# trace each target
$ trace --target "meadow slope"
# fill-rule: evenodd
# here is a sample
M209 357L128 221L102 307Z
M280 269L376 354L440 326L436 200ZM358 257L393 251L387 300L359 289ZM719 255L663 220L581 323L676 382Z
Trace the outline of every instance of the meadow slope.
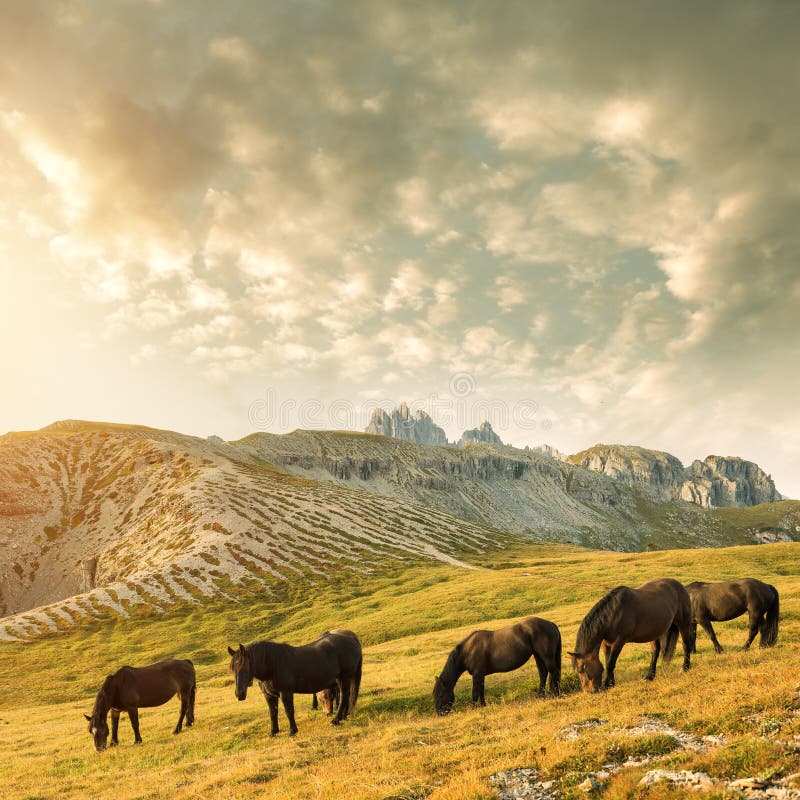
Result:
M532 766L560 797L584 796L579 783L604 765L655 756L652 764L625 767L608 778L604 798L698 796L664 784L638 789L637 781L653 766L702 770L721 782L705 797L742 797L721 783L743 777L784 778L800 771L800 580L797 543L753 547L635 554L604 552L550 545L531 545L471 557L480 570L466 570L438 563L391 569L355 580L345 575L290 598L244 594L158 615L85 624L71 631L0 646L0 785L7 800L42 798L331 798L418 800L487 800L498 796L488 779L497 771ZM470 709L468 680L457 685L456 713L443 719L432 715L431 683L453 645L475 626L495 627L526 614L538 614L559 623L568 651L582 616L607 589L622 582L633 585L660 574L689 580L756 576L778 586L782 600L781 634L775 649L739 652L746 631L741 620L715 626L726 652L716 657L701 631L693 670L683 675L675 664L662 669L652 685L642 679L650 652L646 645L627 645L617 668L617 688L600 695L579 694L565 656L563 698L536 700L535 666L487 679L487 709ZM338 624L358 630L365 645L364 677L357 710L340 729L331 728L305 697L297 697L298 736L290 740L283 717L281 735L270 740L265 703L257 690L238 704L227 669L226 645L264 637L301 643ZM142 664L170 655L193 658L198 670L197 724L176 738L171 734L178 712L177 702L141 712L143 745L135 748L127 719L122 719L119 749L95 754L83 719L105 674L124 663ZM659 724L690 734L692 742L715 736L698 751L687 750ZM579 724L594 718L602 724L584 729Z

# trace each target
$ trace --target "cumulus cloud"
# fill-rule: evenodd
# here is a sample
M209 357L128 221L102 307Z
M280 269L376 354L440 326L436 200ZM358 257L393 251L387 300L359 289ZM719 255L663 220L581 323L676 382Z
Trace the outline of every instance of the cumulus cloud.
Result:
M332 6L243 3L233 10L181 2L108 7L98 2L51 4L32 0L9 5L0 34L0 151L6 190L0 198L0 251L4 265L56 273L71 289L68 301L102 316L106 348L126 350L128 361L153 367L186 364L227 395L252 392L252 375L268 375L296 397L323 392L354 398L377 392L440 392L453 371L470 371L481 388L505 398L534 398L550 415L552 430L508 430L518 444L547 435L564 450L612 438L676 448L665 432L700 456L703 448L761 450L787 473L799 446L779 431L797 425L795 409L778 399L800 388L789 363L798 356L795 315L800 293L798 110L795 36L800 13L792 4L618 2L608 6L527 3L404 5L366 2Z

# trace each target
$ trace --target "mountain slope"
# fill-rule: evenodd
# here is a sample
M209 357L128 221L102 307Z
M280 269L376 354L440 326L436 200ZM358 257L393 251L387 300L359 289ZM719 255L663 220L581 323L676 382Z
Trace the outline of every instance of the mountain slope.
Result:
M756 539L739 529L731 530L722 521L697 506L684 502L661 502L647 492L576 465L561 462L540 453L480 442L461 449L425 446L375 435L328 431L297 431L286 435L255 434L230 444L247 455L273 463L293 474L359 488L378 494L441 509L455 516L495 528L526 533L534 538L624 550L751 543Z
M336 485L290 476L230 446L173 433L133 427L68 422L41 431L0 437L0 610L8 615L50 603L51 607L5 619L0 624L0 637L25 636L71 624L79 618L110 612L125 615L132 606L157 608L229 591L232 585L249 583L260 591L282 591L296 583L308 586L343 570L369 571L385 561L433 558L453 562L460 553L482 550L488 542L499 544L510 537L442 513Z

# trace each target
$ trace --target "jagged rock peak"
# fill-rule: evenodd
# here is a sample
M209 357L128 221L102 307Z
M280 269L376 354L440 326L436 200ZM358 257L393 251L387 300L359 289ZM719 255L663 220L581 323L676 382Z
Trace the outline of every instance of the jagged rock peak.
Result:
M494 431L489 421L484 421L476 428L464 431L458 443L459 448L478 442L483 442L493 444L502 445L503 443L500 437Z
M700 461L696 459L686 471L686 478L681 493L681 498L705 507L738 506L749 506L767 502L774 502L781 499L773 481L756 463L736 457L723 457L711 455Z
M568 454L563 453L554 447L548 444L539 444L531 447L526 445L525 451L541 454L562 462L568 462L570 458Z
M406 402L401 402L399 407L388 413L383 409L375 409L365 432L422 444L443 446L448 444L445 432L442 428L435 424L430 415L420 409L412 414Z
M632 486L639 486L660 501L684 500L706 508L729 506L749 506L780 499L771 478L755 463L736 457L709 456L702 461L696 460L687 468L674 456L668 453L632 446L598 444L593 447L569 457L570 462L601 473Z

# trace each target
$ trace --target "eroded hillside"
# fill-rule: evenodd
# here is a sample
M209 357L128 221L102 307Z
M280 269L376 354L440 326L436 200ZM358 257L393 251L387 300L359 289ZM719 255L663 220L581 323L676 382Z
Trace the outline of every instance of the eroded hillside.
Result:
M71 624L79 618L110 612L125 615L133 605L158 610L177 602L190 602L248 582L267 591L291 583L311 583L341 569L367 571L387 559L434 558L453 561L458 554L482 549L488 542L499 543L504 535L442 513L324 482L290 476L230 446L145 428L69 423L36 432L0 437L0 609L11 616L0 622L0 637L25 637Z

